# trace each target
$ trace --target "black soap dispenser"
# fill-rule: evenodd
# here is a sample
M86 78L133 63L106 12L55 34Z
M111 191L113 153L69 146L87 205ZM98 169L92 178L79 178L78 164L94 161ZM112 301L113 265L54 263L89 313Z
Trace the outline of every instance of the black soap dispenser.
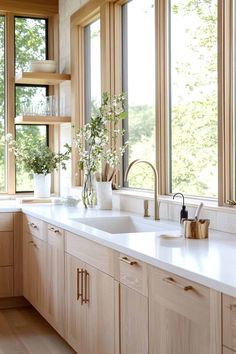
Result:
M183 199L183 203L182 208L180 212L180 222L181 224L183 219L187 219L188 217L188 210L187 212L186 207L184 203L184 195L181 193L175 193L173 196L173 200L177 195L181 195Z

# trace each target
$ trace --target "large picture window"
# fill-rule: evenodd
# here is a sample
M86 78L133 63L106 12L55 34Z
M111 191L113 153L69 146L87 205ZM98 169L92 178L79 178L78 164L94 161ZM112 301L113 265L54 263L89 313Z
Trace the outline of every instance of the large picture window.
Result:
M100 36L100 19L97 20L88 25L84 29L84 57L85 75L84 79L85 85L85 120L87 123L90 119L92 114L95 112L101 101L101 59Z
M24 71L30 71L30 60L45 60L47 57L47 20L35 18L15 17L15 72ZM34 111L39 103L45 101L45 98L48 94L48 88L45 86L27 86L18 84L15 91L16 107L16 115L20 115L24 111ZM48 141L48 131L47 126L37 125L16 125L16 139L22 139L29 135L34 136L35 140L41 140L45 141L45 145ZM24 192L33 190L33 180L32 176L25 172L23 167L16 159L16 192Z
M123 91L127 93L128 101L127 107L128 115L127 121L124 121L126 133L125 140L129 140L129 147L124 159L124 171L129 163L135 159L145 159L155 164L155 144L156 140L155 133L155 39L155 15L154 0L132 0L122 6L122 81ZM153 188L153 178L152 171L145 165L138 165L130 172L128 187L148 189Z
M182 192L194 196L217 197L218 170L217 115L217 4L217 0L198 1L170 0L170 7L170 132L170 189L171 193Z

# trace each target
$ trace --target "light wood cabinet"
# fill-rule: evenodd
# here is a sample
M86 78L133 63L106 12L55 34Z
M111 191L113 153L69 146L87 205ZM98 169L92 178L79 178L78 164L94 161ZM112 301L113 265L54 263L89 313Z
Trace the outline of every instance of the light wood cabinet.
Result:
M44 315L45 311L45 297L46 275L46 270L45 266L46 258L46 226L44 222L40 220L30 216L25 215L23 223L23 295L40 313Z
M52 225L48 225L41 220L30 216L25 216L24 220L23 251L23 293L26 298L47 320L62 336L64 334L65 314L64 294L65 290L64 283L65 279L64 248L64 230L63 230Z
M227 295L223 295L222 298L222 304L223 324L223 345L235 351L236 351L236 298Z
M66 270L65 287L66 309L66 338L69 344L80 354L85 353L86 343L86 307L81 305L81 299L78 297L81 291L80 286L80 270L85 269L85 263L81 261L77 258L70 255L66 254Z
M223 354L235 354L236 352L225 347L223 347Z
M222 352L221 339L221 317L220 319L221 307L220 294L210 289L195 283L150 266L149 283L149 326L150 354L219 354Z
M65 298L64 297L64 280L65 276L64 251L64 231L61 229L52 225L48 225L48 231L46 247L46 264L45 273L46 277L45 292L45 314L46 318L51 325L62 335L64 334L64 319L65 315L64 310L65 306L64 305Z
M148 298L145 296L122 284L120 284L120 350L120 354L149 354L148 347Z
M0 297L9 297L13 296L13 267L11 266L7 267L0 267Z
M0 267L5 266L13 266L13 232L0 232Z
M115 353L115 306L114 302L115 298L115 288L113 278L73 256L66 254L66 331L66 338L71 346L80 354L111 354Z
M120 317L120 354L149 354L148 331L148 290L147 265L140 261L124 254L119 254L117 261L119 265L119 272L120 290L119 295Z
M24 273L23 282L23 293L26 298L40 313L44 314L45 310L45 296L46 274L45 262L46 260L46 246L45 242L29 234L24 235L23 264L23 275Z
M17 230L15 230L15 224L17 227L19 218L19 213L0 213L0 298L11 297L18 294L21 290L21 272L17 270L21 270L21 266L22 256L21 251L18 247L21 241L21 234L18 234ZM20 256L21 260L18 260Z

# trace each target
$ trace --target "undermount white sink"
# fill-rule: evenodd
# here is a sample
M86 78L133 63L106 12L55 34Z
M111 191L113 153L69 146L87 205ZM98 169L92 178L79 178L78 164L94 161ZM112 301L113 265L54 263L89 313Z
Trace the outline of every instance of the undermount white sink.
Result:
M97 229L113 234L127 233L150 232L156 232L164 229L160 227L157 222L153 222L151 223L147 222L143 222L137 218L129 216L113 216L111 217L105 217L83 218L71 218L70 220L78 222Z

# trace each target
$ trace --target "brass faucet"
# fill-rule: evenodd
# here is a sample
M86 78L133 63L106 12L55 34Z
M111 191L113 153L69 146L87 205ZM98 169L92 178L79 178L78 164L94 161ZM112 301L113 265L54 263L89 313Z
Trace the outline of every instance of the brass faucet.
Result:
M124 180L127 181L128 175L132 166L141 163L145 163L149 165L152 169L154 174L154 212L154 220L160 220L159 213L158 193L158 174L156 169L150 162L145 160L138 159L133 161L129 164L129 165L125 173Z

